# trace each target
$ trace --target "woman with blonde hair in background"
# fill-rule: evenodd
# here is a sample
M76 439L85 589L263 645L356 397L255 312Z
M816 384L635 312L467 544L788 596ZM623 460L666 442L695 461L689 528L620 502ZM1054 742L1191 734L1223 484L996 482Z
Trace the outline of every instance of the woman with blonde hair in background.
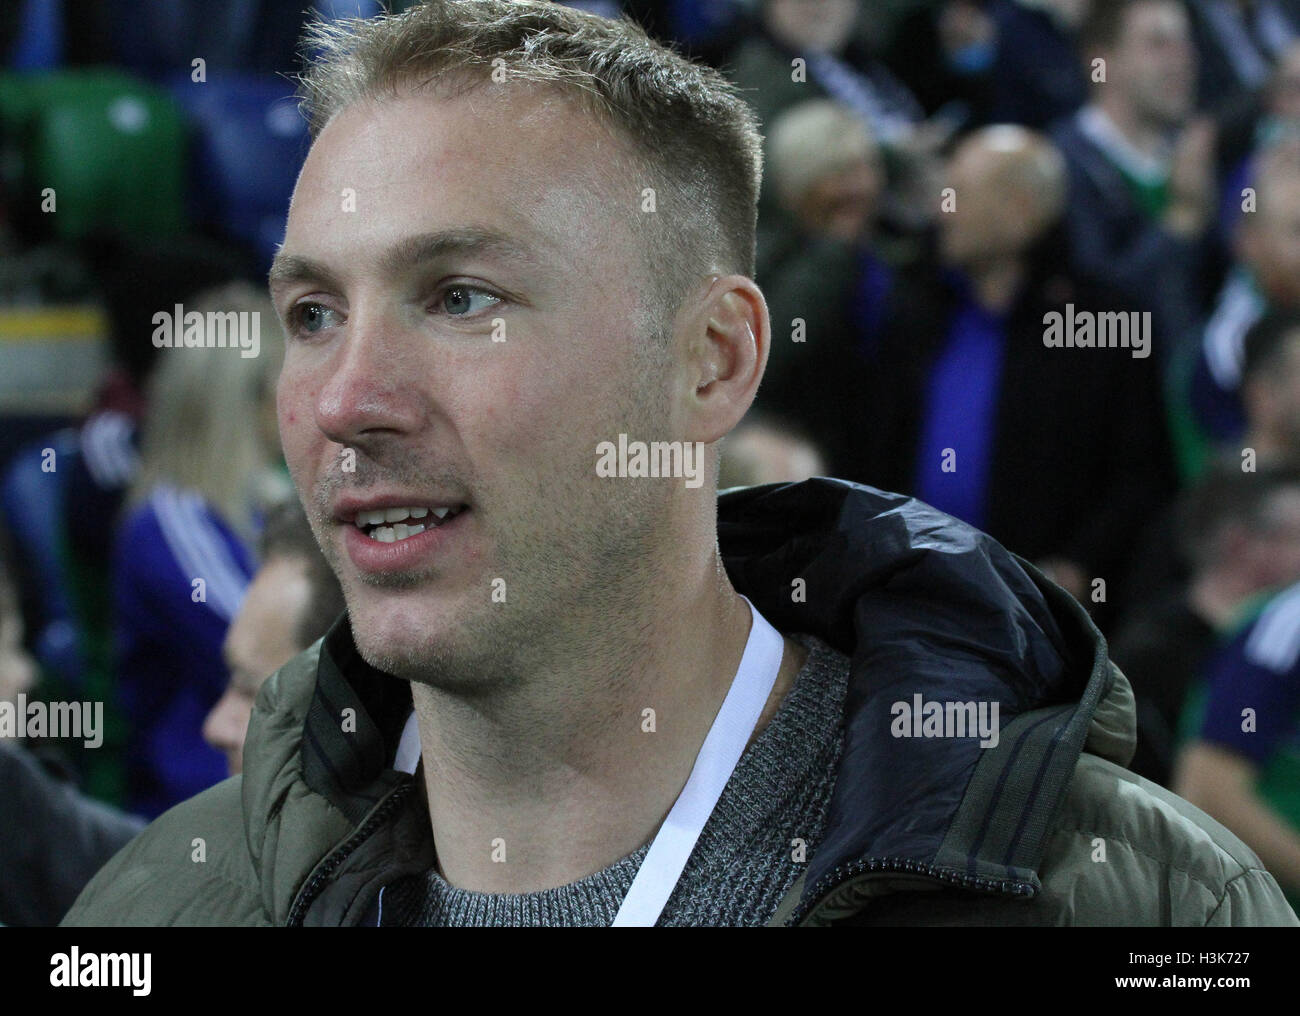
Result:
M255 568L253 550L263 508L292 494L281 463L275 416L275 384L283 353L283 337L273 308L261 292L243 283L207 292L175 322L170 309L155 316L154 344L164 346L150 381L148 411L143 430L140 468L113 546L115 655L122 706L130 725L126 760L131 808L149 819L225 777L225 758L202 740L203 717L222 694L228 677L220 649Z

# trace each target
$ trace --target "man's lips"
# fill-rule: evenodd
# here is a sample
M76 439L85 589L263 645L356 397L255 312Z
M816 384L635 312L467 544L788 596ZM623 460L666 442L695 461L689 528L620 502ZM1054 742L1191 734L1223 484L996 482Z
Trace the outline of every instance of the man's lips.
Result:
M447 513L441 522L436 521L432 511L424 517L365 527L357 526L355 521L339 523L343 532L343 547L356 569L372 574L394 573L423 568L451 560L448 556L467 536L473 513L468 507L461 507L459 511ZM359 511L376 512L382 509L373 508Z

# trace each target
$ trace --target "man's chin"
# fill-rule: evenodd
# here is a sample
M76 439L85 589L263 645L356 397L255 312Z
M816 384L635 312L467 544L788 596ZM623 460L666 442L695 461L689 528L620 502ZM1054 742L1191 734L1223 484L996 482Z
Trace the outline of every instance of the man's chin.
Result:
M445 613L430 611L427 601L420 610L413 605L394 604L389 608L360 609L350 608L351 625L354 643L363 659L377 669L408 680L418 680L445 660L449 648L447 644L451 626Z

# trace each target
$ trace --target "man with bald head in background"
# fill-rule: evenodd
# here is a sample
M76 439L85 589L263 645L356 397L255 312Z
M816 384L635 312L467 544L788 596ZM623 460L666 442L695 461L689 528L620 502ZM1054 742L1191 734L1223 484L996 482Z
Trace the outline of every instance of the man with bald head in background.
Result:
M1066 271L1061 223L1067 190L1064 160L1047 138L1019 127L993 126L971 134L950 157L934 258L900 277L884 314L886 323L860 425L865 454L854 478L913 494L989 532L1015 552L1034 560L1075 596L1084 600L1094 578L1111 578L1142 519L1161 504L1172 482L1161 470L1168 456L1149 332L1143 349L1133 335L1129 349L1048 345L1049 323L1070 313L1127 311L1123 300Z

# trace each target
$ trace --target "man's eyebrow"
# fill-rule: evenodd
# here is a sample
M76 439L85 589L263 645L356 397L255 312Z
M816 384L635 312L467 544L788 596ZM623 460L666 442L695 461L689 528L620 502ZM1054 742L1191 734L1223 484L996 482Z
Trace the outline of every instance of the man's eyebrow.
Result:
M386 273L396 273L416 265L454 255L479 255L517 263L527 267L540 267L544 261L535 250L504 233L492 229L477 227L462 227L411 236L400 241L383 254L379 263L380 270Z
M516 263L529 268L541 267L546 261L538 251L500 231L479 227L462 227L410 236L396 243L381 255L377 268L384 274L391 275L423 263L455 255L478 255ZM329 288L342 288L337 275L321 262L302 256L282 253L276 255L268 275L268 285L272 290L290 283L308 280L325 284Z
M337 276L321 262L308 258L290 254L277 254L273 260L268 276L268 288L273 291L277 288L296 282L308 280L325 284L329 288L336 289L340 288Z

